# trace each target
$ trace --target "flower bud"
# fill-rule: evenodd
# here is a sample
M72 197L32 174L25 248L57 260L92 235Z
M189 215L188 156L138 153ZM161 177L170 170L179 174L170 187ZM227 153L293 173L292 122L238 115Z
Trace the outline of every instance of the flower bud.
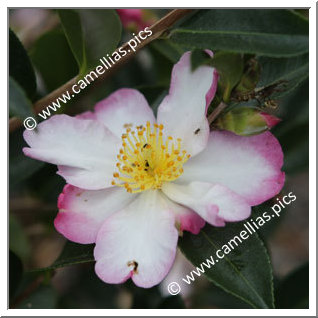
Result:
M214 126L217 128L234 132L235 134L240 135L246 136L258 134L270 129L281 121L280 119L274 116L269 114L262 111L258 108L244 107L240 107L227 112L219 117L216 121Z

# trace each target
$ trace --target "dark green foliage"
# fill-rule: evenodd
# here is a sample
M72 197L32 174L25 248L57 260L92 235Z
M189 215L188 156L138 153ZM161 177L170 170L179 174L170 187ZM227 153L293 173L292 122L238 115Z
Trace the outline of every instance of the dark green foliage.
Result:
M193 49L197 48L204 49L221 50L244 53L249 53L276 57L293 56L308 52L308 32L309 30L308 21L304 18L290 10L270 10L248 9L234 10L236 9L217 9L213 10L201 10L171 32L170 40L176 44L184 47Z
M32 100L35 94L36 88L36 83L35 74L27 53L23 46L13 31L9 28L9 74L25 91L30 100Z
M246 302L255 308L274 308L274 301L272 289L272 274L270 262L267 252L262 241L258 237L255 233L236 247L233 242L234 250L216 263L210 269L206 269L205 276L216 285ZM216 251L221 248L230 240L235 236L239 236L240 231L245 230L242 223L235 223L233 224L227 224L226 227L217 228L207 225L201 230L200 234L196 235L185 233L182 239L179 240L179 246L187 258L196 266L200 267L202 262L206 262L211 256L216 260ZM258 270L262 267L262 271Z

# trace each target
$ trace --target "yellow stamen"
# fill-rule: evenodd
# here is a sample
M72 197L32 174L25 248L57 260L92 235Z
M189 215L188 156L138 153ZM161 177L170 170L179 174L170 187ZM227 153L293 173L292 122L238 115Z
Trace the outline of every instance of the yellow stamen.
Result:
M119 151L117 166L118 172L114 172L113 177L117 179L112 181L112 185L123 187L130 193L134 193L152 189L160 189L163 183L176 180L183 172L183 165L191 155L187 155L185 150L181 149L181 140L179 137L176 141L170 136L164 139L163 134L164 126L161 124L151 124L147 121L146 126L138 126L135 131L131 128L127 126L126 133L122 135L122 147Z

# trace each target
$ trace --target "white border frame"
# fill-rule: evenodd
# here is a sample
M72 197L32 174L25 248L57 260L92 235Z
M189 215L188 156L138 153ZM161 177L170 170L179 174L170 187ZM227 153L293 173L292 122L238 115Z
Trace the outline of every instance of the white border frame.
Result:
M310 138L309 161L309 218L309 252L310 284L309 309L240 309L168 309L164 310L156 309L68 309L7 309L7 279L8 267L7 262L2 261L0 275L2 283L0 291L0 316L110 316L164 316L168 315L179 316L269 316L316 316L316 199L316 92L316 5L316 1L295 1L267 0L265 7L259 2L244 0L239 1L222 0L221 2L197 1L185 5L185 1L174 1L160 0L161 8L181 8L190 7L193 3L199 8L208 8L212 3L214 8L247 8L251 7L255 8L310 8L309 13L310 29L309 58L310 63L309 78L309 108L310 112L309 125ZM26 2L19 0L5 1L1 8L1 39L3 43L8 41L8 28L7 14L8 7L25 7ZM82 3L72 0L60 0L50 1L49 5L38 0L28 0L28 7L79 7ZM137 8L146 8L157 3L137 0L138 1L121 1L107 0L108 8L132 7ZM1 255L8 257L8 251L7 214L2 210L1 217L2 231L0 231ZM2 147L8 149L8 116L6 108L3 104L0 109L1 113L1 126L3 131L0 137ZM1 183L1 202L8 204L8 183L3 177ZM7 62L8 58L7 51L2 46L1 55L1 69L5 71L8 67ZM8 101L8 94L4 87L8 87L6 72L1 78L2 92L5 92L6 101ZM3 176L7 174L8 158L2 155L0 160L3 171ZM89 7L104 8L105 1L90 0ZM3 132L6 127L7 131Z

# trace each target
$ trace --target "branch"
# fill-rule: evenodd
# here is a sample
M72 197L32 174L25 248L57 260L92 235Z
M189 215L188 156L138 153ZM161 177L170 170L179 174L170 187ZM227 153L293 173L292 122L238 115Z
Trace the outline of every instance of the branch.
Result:
M208 117L207 120L208 118L209 125L211 125L211 124L218 116L228 105L223 102L221 102L212 112Z
M93 83L96 84L103 81L108 78L114 73L142 48L160 36L172 26L176 22L192 11L192 9L174 9L154 24L149 28L153 33L153 34L142 42L137 46L135 51L129 50L129 46L127 42L122 46L128 53L124 56L110 69L106 72L99 76ZM36 114L40 112L64 93L69 90L71 90L72 86L78 82L78 76L76 76L60 87L53 91L49 94L36 102L35 101L34 107L34 111ZM12 132L19 128L22 124L22 120L18 118L14 117L9 120L9 131Z
M43 275L38 277L29 285L28 285L21 295L19 295L9 307L11 309L16 309L19 304L30 296L41 284L44 280L44 276Z

